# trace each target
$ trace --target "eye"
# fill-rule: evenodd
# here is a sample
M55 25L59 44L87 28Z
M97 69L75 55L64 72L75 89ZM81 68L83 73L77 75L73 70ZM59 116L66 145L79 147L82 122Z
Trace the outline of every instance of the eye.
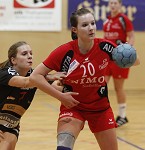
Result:
M81 26L84 27L85 27L89 24L85 23Z
M33 55L32 51L31 53L30 51L30 55Z
M92 22L91 25L95 25L95 22Z
M22 53L23 57L24 56L28 54L25 52Z

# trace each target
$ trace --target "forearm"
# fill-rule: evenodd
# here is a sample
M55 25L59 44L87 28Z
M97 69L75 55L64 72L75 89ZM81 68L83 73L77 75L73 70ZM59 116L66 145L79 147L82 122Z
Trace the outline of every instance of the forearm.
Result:
M134 44L134 40L135 42L134 38L130 38L128 41L128 45L129 44L133 46Z
M17 76L13 76L15 77L12 77L9 81L8 85L11 86L23 88L27 88L34 87L36 86L34 84L30 82L29 77Z
M136 66L140 64L140 60L137 54L137 58L134 64L134 66Z
M134 31L130 31L132 32L128 32L127 35L128 39L127 43L131 45L134 45L135 40Z
M31 77L30 76L30 80L37 88L46 93L49 95L51 95L51 96L56 98L56 99L60 100L61 98L62 93L51 86L48 82L44 77L43 75L35 75Z

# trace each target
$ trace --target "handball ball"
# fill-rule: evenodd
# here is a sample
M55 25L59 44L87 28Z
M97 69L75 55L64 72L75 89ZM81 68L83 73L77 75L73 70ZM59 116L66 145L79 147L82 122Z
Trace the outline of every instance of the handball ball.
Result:
M135 62L137 57L136 52L136 50L129 44L121 44L119 45L115 48L113 49L112 56L113 59L118 66L122 68L128 68L132 66Z

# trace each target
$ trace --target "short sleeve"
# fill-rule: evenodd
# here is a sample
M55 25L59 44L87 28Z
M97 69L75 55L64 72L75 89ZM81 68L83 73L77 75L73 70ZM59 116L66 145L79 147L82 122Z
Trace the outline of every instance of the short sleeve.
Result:
M0 84L3 85L8 85L9 80L14 76L18 75L15 70L10 67L11 68L8 68L0 69Z

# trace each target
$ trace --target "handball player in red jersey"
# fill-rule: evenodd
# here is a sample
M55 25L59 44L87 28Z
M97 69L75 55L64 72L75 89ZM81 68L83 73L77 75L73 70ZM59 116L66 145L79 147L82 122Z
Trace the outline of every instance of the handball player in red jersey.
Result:
M110 15L104 23L103 28L104 34L104 38L109 40L117 44L125 43L127 42L132 45L134 44L134 31L132 23L129 19L125 14L121 13L122 0L109 0L108 4L109 4L110 11ZM118 114L116 118L116 121L119 127L127 123L128 121L127 117L126 116L126 94L124 88L124 83L126 78L127 80L129 73L129 68L121 68L114 63L115 62L110 62L106 70L106 76L105 78L108 83L112 75L115 90L117 98L118 106Z
M91 131L94 135L99 145L101 150L118 150L118 147L116 133L116 129L117 125L114 119L114 116L109 102L107 85L105 79L105 70L110 61L112 61L112 52L114 47L116 47L116 44L105 39L95 38L96 32L96 25L94 16L88 9L82 8L72 13L70 20L72 37L73 40L58 47L53 51L51 53L42 63L38 65L30 76L30 80L36 84L38 88L47 93L48 93L48 83L46 83L44 77L52 70L66 72L66 76L62 82L63 86L63 93L74 92L80 93L77 95L73 95L74 99L81 102L75 106L71 108L61 105L59 117L58 121L57 134L57 150L73 150L74 144L80 132L84 127L86 120L88 123L88 125Z

